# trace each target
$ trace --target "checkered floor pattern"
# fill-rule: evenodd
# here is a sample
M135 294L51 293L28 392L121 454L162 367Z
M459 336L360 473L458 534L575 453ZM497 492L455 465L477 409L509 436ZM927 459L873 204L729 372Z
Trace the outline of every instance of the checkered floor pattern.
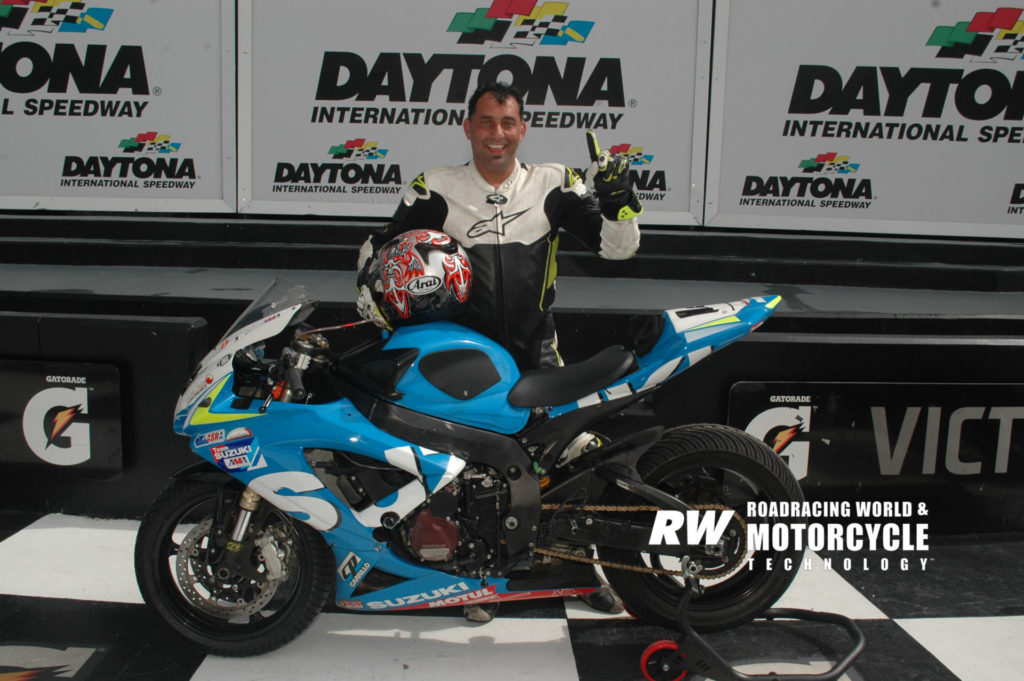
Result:
M384 679L449 680L579 679L587 681L641 680L640 656L649 643L673 634L625 616L597 614L573 599L505 604L493 622L473 625L462 618L460 610L447 609L428 616L361 614L325 610L303 636L276 652L255 658L230 659L207 656L167 633L143 605L135 583L131 558L137 522L0 511L0 679L119 681L232 681L266 679ZM933 537L927 555L909 555L905 571L897 555L884 564L878 555L811 555L779 606L838 612L856 620L866 636L867 648L843 679L871 681L910 679L917 681L1010 681L1024 678L1024 533ZM849 641L841 630L813 622L760 622L708 637L719 653L745 673L816 673Z

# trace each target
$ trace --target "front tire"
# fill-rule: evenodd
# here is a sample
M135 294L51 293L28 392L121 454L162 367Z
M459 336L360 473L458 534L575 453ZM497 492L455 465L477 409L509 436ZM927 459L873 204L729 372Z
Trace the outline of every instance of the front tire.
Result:
M303 632L317 615L333 590L333 555L319 534L309 527L272 508L255 516L247 535L245 555L253 569L248 577L228 573L206 561L214 544L215 525L231 530L238 504L232 504L228 519L214 520L223 489L241 489L237 484L183 479L173 482L156 500L141 522L135 549L135 564L138 583L145 602L172 629L211 653L228 656L244 656L260 654L280 647Z
M738 429L709 424L683 426L669 431L638 461L637 469L644 482L672 494L693 507L731 508L742 521L730 527L730 536L713 553L697 546L690 557L704 568L698 576L705 592L690 603L687 613L691 626L700 631L715 631L738 626L763 613L784 593L794 578L804 551L795 549L751 552L747 547L745 528L748 501L792 502L804 500L797 481L779 456L766 445ZM677 628L676 607L684 592L683 578L605 568L605 574L630 612L649 622L668 628ZM681 570L679 558L621 549L600 548L601 559L626 564ZM607 502L621 504L636 503L636 499L615 488L609 494ZM651 512L636 512L634 520L652 522Z

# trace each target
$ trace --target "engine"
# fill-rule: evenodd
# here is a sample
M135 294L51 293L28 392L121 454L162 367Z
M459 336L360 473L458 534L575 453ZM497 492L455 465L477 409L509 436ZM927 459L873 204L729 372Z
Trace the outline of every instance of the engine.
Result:
M465 575L474 575L501 571L506 560L502 539L504 522L510 507L510 488L499 472L485 465L469 464L456 480L434 494L416 511L391 530L383 530L393 546L409 557L437 569ZM358 454L337 450L311 449L306 452L306 458L313 470L326 487L356 510L361 510L384 499L415 479L410 473Z
M458 479L433 495L422 508L402 524L400 534L408 552L421 561L436 568L468 575L500 570L505 558L502 543L502 523L509 511L509 487L500 474L488 467L469 465Z

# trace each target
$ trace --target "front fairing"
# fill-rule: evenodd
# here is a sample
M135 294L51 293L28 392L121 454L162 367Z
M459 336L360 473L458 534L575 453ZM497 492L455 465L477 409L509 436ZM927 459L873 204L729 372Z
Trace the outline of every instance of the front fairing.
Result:
M199 363L178 399L175 409L174 431L178 433L184 433L191 414L208 394L217 387L232 370L234 356L240 350L278 335L289 326L303 321L315 307L318 301L308 288L275 278L271 283L246 309L236 320L220 340Z

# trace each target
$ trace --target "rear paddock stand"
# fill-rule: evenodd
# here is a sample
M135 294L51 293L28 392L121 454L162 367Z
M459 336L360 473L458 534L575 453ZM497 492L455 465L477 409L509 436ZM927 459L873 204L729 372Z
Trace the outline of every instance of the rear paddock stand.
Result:
M846 655L825 672L814 674L745 674L736 670L714 650L706 640L692 628L688 620L687 609L690 599L701 588L693 577L687 579L687 588L677 607L676 616L680 633L678 640L660 640L649 645L642 655L641 664L644 677L650 681L679 681L686 678L690 671L716 681L834 681L844 673L865 648L865 638L853 620L839 614L787 608L773 608L766 611L759 619L771 621L783 619L820 622L843 627L853 640L853 647Z

